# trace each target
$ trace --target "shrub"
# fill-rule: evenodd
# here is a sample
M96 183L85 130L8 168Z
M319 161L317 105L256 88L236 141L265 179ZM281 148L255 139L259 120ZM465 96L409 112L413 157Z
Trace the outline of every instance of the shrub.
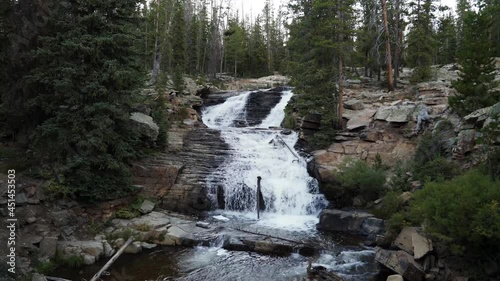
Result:
M425 181L436 181L442 179L450 180L454 177L459 174L459 169L457 165L452 161L440 156L420 166L414 166L414 174L415 178Z
M140 214L139 212L133 209L129 208L120 208L115 214L116 218L125 219L131 219L139 216Z
M446 158L449 153L447 149L446 139L440 134L425 134L421 138L414 155L412 163L412 171L415 179L425 181L434 181L442 178L445 179L449 179L458 174L458 167L451 161Z
M494 254L500 252L500 189L498 183L476 170L471 170L465 174L450 181L435 182L427 183L424 189L415 193L414 200L410 206L410 218L415 222L424 222L425 230L447 246L456 254L464 254L488 257L488 254Z
M407 162L397 161L394 167L394 173L391 177L389 183L388 183L391 190L405 191L409 191L411 186L410 186L409 182L410 176L408 176L407 172L411 171L411 167L409 167L409 163Z
M339 167L340 171L338 172L337 177L341 185L346 188L349 193L354 197L360 194L365 200L370 201L375 200L383 194L386 179L385 172L370 166L366 162L359 160L351 161L353 160L345 160Z
M394 214L398 212L402 209L402 201L400 197L398 192L390 191L392 192L387 193L382 202L380 208L372 210L377 217L384 219L388 219L389 218Z
M36 272L46 275L53 272L58 266L57 264L52 261L40 261L36 263L35 268Z

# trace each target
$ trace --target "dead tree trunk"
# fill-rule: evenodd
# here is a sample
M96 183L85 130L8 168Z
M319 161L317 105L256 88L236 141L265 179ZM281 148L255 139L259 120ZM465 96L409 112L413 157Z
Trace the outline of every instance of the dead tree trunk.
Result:
M386 45L387 65L388 87L389 92L394 90L392 67L391 52L390 39L388 25L387 13L386 0L381 0L382 5L382 9L384 26L386 41Z

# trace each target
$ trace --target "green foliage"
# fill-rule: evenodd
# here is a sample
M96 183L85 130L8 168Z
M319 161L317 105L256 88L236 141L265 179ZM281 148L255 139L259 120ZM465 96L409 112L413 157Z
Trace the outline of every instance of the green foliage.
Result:
M38 261L35 265L35 271L42 274L47 275L53 272L58 266L55 262L48 260L50 261Z
M411 169L409 162L405 162L399 161L395 164L394 169L394 173L390 179L388 184L391 190L398 191L403 191L401 192L409 191L411 186L410 186L409 182L410 176L407 174Z
M82 256L78 255L72 255L74 256L64 257L56 256L55 261L56 264L67 267L71 268L76 269L80 268L84 266L84 259Z
M481 130L481 136L477 142L484 144L484 152L486 159L483 168L490 177L494 180L500 179L500 149L496 143L500 142L500 102L492 107L489 120L483 127Z
M378 199L385 191L384 187L386 180L385 171L377 169L360 160L346 160L340 164L339 171L336 175L339 182L340 182L341 186L346 188L348 193L353 197L360 195L367 201L372 201Z
M418 180L428 181L432 181L440 179L449 179L458 174L458 167L450 160L445 157L450 153L447 149L446 140L442 134L431 134L427 133L422 136L415 152L412 162L412 170L414 178Z
M115 217L121 219L131 219L140 216L140 212L139 212L136 210L129 208L121 208L115 213Z
M377 218L388 219L393 215L401 211L402 207L402 201L400 197L400 193L395 191L390 191L392 192L387 193L383 200L380 204L381 204L380 208L377 208L373 210L373 212Z
M406 53L408 54L407 61L410 67L414 68L412 77L410 78L411 82L420 82L429 80L432 75L430 66L432 65L434 51L436 47L436 40L434 37L432 25L432 12L434 8L432 4L432 0L423 0L422 4L414 5L411 18L412 27L411 28L407 38L408 46Z
M426 231L448 246L455 253L486 257L491 254L497 254L500 250L500 191L498 184L476 170L471 170L465 174L450 181L436 182L427 183L424 189L415 193L414 200L411 204L410 217L414 222L424 222Z
M149 225L144 223L142 224L135 225L135 229L142 232L147 232L152 230L152 229L151 225Z
M136 231L132 229L128 228L124 228L124 229L119 230L107 235L106 238L106 239L110 241L115 240L121 238L125 240L125 241L132 237L137 241L140 241L141 235Z
M488 28L491 20L488 14L483 11L478 12L471 10L464 13L462 38L461 45L457 54L457 58L460 68L459 79L451 84L458 91L458 95L449 97L449 104L455 111L462 115L466 115L478 109L492 105L500 101L500 91L493 90L497 84L494 80L495 78L495 65L493 55L493 47L490 41L490 29Z
M414 166L414 177L421 180L426 181L434 181L444 179L450 179L456 176L461 172L457 164L450 160L440 156L439 156L422 165Z
M400 233L400 232L404 227L408 226L412 225L411 224L407 218L406 214L399 212L397 212L392 215L387 221L387 230L391 236L395 236Z
M285 128L292 129L292 130L296 128L297 124L296 123L296 118L293 114L293 110L290 104L286 106L285 111L285 117L283 121L283 127Z
M168 136L167 134L168 130L167 111L167 107L166 102L164 97L161 93L155 102L154 102L152 110L152 117L155 122L159 128L159 132L158 137L156 141L156 145L163 149L167 148L168 142Z
M103 200L123 195L132 191L128 163L138 156L139 134L129 127L129 110L136 97L138 87L142 86L144 76L140 69L140 57L135 48L138 37L136 25L138 21L137 0L94 1L53 1L43 32L32 38L32 44L18 50L17 56L12 57L11 79L19 82L18 86L13 86L10 91L2 96L4 113L7 118L7 126L19 140L25 138L35 160L43 168L56 184L71 189L69 193L81 199L90 201ZM27 15L42 11L42 6L16 5L16 13ZM17 23L16 34L23 34L21 23Z

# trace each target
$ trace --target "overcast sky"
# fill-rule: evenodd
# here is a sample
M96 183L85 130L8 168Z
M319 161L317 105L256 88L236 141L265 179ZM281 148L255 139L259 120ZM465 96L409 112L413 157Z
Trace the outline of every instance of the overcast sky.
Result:
M239 10L241 16L242 5L243 3L243 9L245 10L245 14L250 15L251 10L254 17L259 13L261 12L265 4L265 0L232 0L232 4L234 5L234 8ZM446 5L450 7L454 10L456 5L456 0L441 0L435 2L437 3L441 2L442 5ZM271 1L275 7L275 8L279 7L280 3L288 3L288 0L271 0Z

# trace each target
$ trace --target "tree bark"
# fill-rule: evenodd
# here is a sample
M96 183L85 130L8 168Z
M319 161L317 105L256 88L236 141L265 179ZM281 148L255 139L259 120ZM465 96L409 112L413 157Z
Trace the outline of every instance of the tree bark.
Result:
M133 237L130 237L107 263L94 275L90 281L95 281L100 280L100 276L104 273L104 271L108 269L124 251L127 247L128 245L132 243L133 239Z
M160 0L157 0L157 9L156 22L155 43L155 51L153 57L153 62L152 75L151 79L153 83L156 82L157 77L160 71L161 53L159 49L158 41L159 33L159 24L160 4Z
M392 69L391 51L390 40L388 25L387 13L386 0L381 0L382 6L383 17L384 27L386 40L386 44L387 66L388 88L389 92L394 90L394 85Z
M394 55L394 87L397 88L397 83L399 76L399 61L401 50L401 41L402 37L399 35L401 34L400 29L400 18L401 0L396 0L395 2L396 14L396 18L395 20L397 40L396 41L396 49Z
M338 82L339 91L338 96L338 127L339 129L343 129L343 56L342 49L339 53L338 72L339 77ZM339 0L338 5L338 11L339 21L342 26L343 23L343 13L342 15L343 1ZM340 48L342 48L343 40L343 34L342 30L343 26L339 30L338 40L339 39Z

